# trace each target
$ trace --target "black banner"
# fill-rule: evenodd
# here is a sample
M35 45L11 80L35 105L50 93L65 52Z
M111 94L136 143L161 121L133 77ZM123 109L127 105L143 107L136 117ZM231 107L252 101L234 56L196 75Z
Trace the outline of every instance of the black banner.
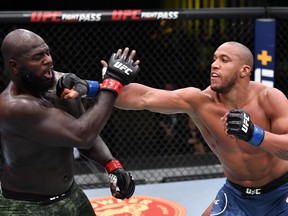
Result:
M59 10L43 11L4 11L0 12L0 23L17 23L21 22L40 23L38 22L46 23L50 22L54 23L81 22L90 22L113 21L133 21L156 20L162 20L160 19L171 20L193 18L204 18L208 17L217 18L224 18L231 17L235 16L235 12L239 16L247 17L251 16L256 17L265 15L265 8L261 7L254 8L210 8L179 10L169 10L147 11L139 9L126 9L107 11L63 11Z

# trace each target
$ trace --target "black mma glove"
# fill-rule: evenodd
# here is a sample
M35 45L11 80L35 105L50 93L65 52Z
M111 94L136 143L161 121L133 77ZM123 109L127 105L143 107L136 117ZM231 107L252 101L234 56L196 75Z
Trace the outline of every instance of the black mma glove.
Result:
M129 84L135 77L139 71L140 69L138 65L134 63L134 61L125 55L118 55L117 53L113 53L108 62L108 66L107 70L104 75L104 79L102 84L101 86L101 90L108 90L114 92L117 97L123 86Z
M71 89L74 87L74 90L78 92L81 97L95 97L99 91L100 87L99 82L90 80L83 80L76 76L76 75L72 73L68 73L64 75L58 80L56 87L56 93L58 97L61 97L61 94L65 87L66 88Z
M227 133L235 136L240 139L245 141L254 146L259 146L262 142L264 138L265 133L263 129L256 125L252 123L250 116L248 113L240 109L235 109L231 111L230 111L227 118Z
M122 166L120 162L116 159L111 159L105 166L105 168L108 174L109 174L110 190L112 194L115 198L121 199L130 198L133 194L135 190L135 183L133 177L130 172L125 171Z

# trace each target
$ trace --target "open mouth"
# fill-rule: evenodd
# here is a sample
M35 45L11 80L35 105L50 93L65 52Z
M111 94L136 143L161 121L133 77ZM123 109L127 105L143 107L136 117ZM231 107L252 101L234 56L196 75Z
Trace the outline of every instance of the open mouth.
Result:
M213 72L212 72L210 76L211 81L212 80L214 80L220 77L219 76L217 73Z
M44 79L51 79L53 76L53 68L51 68L42 76L46 78Z

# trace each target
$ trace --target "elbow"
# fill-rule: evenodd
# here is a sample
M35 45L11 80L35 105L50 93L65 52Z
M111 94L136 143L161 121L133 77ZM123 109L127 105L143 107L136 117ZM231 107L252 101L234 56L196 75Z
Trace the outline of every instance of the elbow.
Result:
M83 143L80 147L76 147L83 150L89 150L91 148L93 148L91 147L95 144L91 143L85 143L83 146Z
M79 140L78 142L73 145L73 147L84 150L89 150L94 144L93 142L89 142L88 140L88 142L84 140Z
M92 131L91 128L89 128L81 127L79 131L78 132L77 139L77 143L75 147L76 147L80 149L88 150L89 149L94 145L95 141L98 136L100 131L97 130L96 131L94 127Z
M85 150L89 150L94 144L94 142L96 138L94 139L87 138L83 138L82 140L81 138L75 147L81 149Z

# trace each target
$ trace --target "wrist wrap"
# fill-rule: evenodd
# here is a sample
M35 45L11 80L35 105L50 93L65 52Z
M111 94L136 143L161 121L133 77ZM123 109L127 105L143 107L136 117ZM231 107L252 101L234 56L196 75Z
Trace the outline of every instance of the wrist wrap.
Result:
M96 97L97 94L100 88L99 82L98 81L90 80L86 80L88 84L89 88L88 87L87 97L93 98Z
M123 168L119 160L115 159L113 159L109 161L105 166L105 168L108 174L112 172L113 170L118 169L123 169Z
M123 86L119 81L112 79L104 79L102 84L101 86L101 90L105 90L112 91L117 97L118 95L123 87Z
M262 142L264 138L264 136L265 134L263 129L256 125L254 125L254 129L252 137L249 141L249 145L250 144L254 146L259 146Z

